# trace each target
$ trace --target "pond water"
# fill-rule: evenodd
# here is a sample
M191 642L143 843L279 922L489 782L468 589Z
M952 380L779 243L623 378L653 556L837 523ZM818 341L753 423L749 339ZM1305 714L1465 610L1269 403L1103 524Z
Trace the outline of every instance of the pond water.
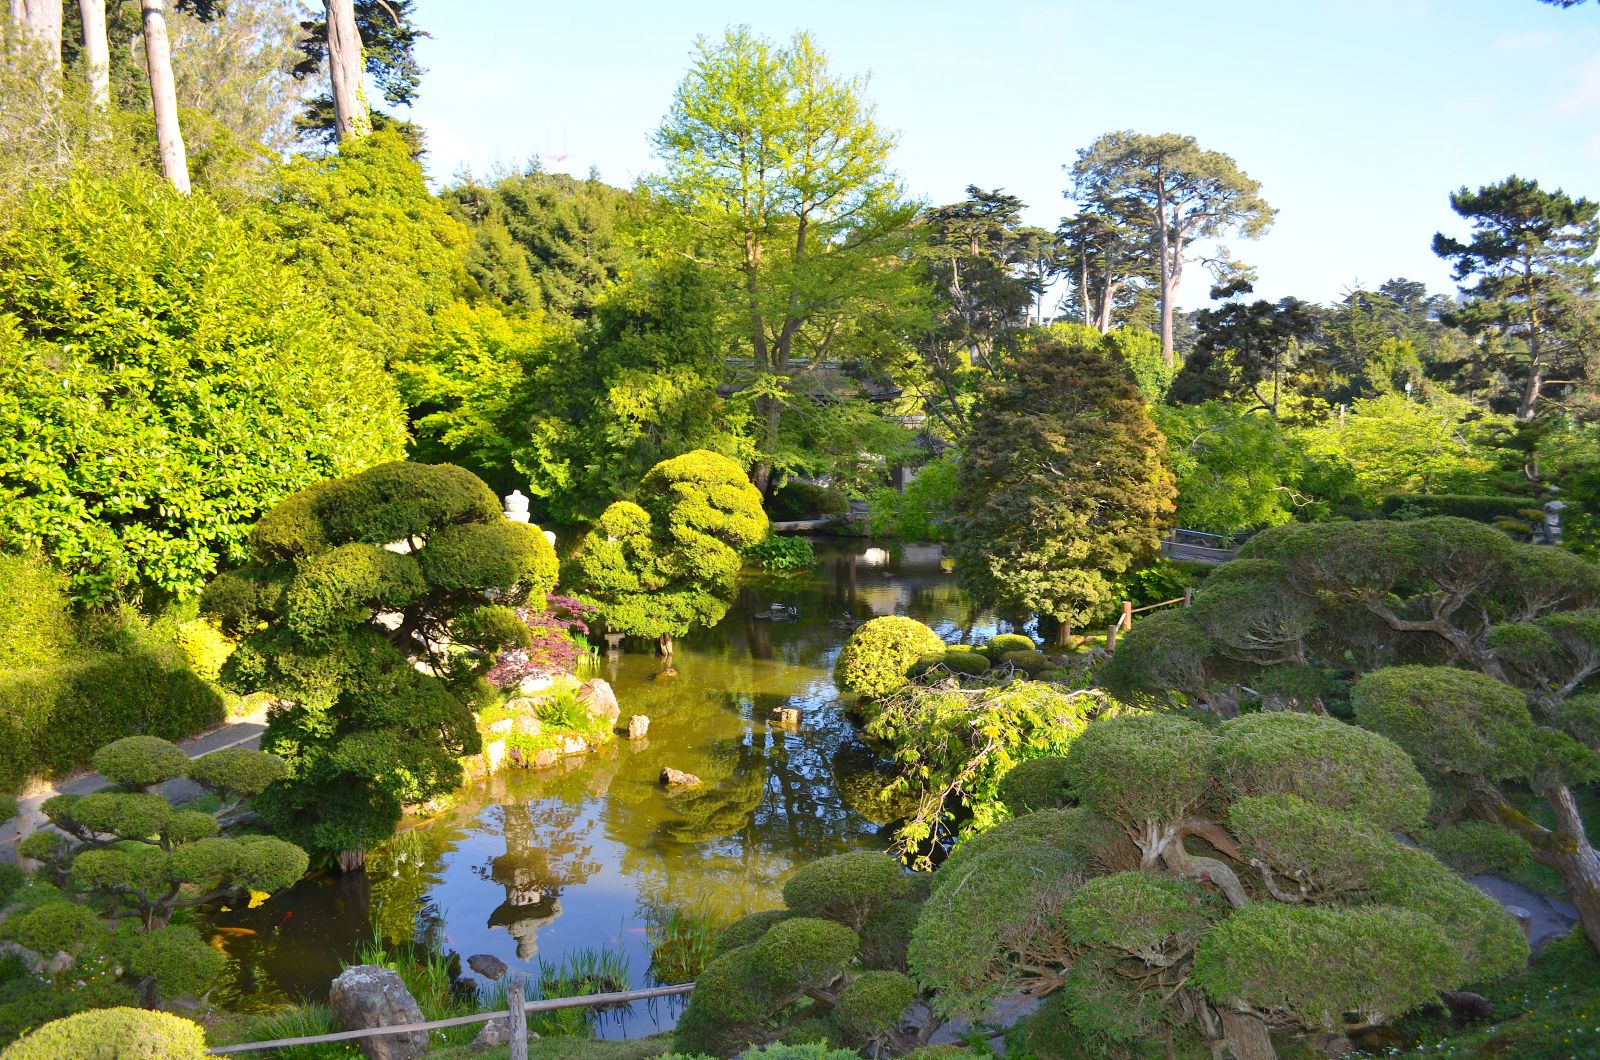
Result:
M253 908L215 913L206 925L231 962L223 1003L245 1009L325 998L329 982L377 928L392 941L430 935L462 958L486 952L532 974L581 950L608 947L625 953L633 986L652 985L647 925L674 905L708 911L723 919L781 904L780 885L796 866L824 855L888 846L890 827L869 797L885 780L878 756L861 742L831 680L832 664L854 621L895 612L922 619L951 641L992 632L994 623L971 613L935 548L884 548L827 539L817 542L820 565L808 576L749 579L727 616L715 629L679 639L673 660L680 676L658 680L659 659L641 652L610 657L600 672L614 687L624 714L650 717L649 738L568 760L547 771L510 770L460 790L450 809L429 821L408 821L400 835L372 853L366 873L315 876ZM672 1022L673 1006L639 1006L603 1021L601 1034L645 1034ZM663 765L695 773L705 782L696 790L669 796L657 782ZM770 716L776 707L799 708L799 726L784 727ZM795 609L790 621L758 617L777 604Z

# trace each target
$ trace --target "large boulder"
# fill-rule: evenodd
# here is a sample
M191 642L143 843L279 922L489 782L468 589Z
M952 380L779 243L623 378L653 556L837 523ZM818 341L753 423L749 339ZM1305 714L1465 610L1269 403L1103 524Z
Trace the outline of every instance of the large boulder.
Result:
M590 716L602 719L607 726L614 726L620 714L620 707L611 686L603 679L595 678L583 684L579 689L576 695L577 700L583 705Z
M330 988L329 1003L335 1023L346 1030L424 1023L425 1017L397 973L376 965L357 965L348 968L335 979ZM359 1039L359 1043L368 1060L417 1060L428 1053L429 1037L425 1030L402 1034Z

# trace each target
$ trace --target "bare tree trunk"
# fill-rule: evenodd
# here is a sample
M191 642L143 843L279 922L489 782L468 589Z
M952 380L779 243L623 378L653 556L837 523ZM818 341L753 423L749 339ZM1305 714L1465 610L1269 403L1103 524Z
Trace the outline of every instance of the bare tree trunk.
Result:
M83 55L90 92L90 99L95 108L103 112L109 107L109 51L106 20L105 0L78 0L83 30Z
M62 0L11 0L10 7L12 20L26 36L46 49L55 68L59 70L61 64L62 42Z
M338 140L342 142L369 134L372 128L364 87L364 65L363 48L355 18L353 0L325 0L329 67Z
M1164 365L1170 368L1174 365L1175 355L1173 304L1178 279L1173 268L1171 241L1173 234L1169 229L1169 220L1166 214L1165 188L1158 187L1157 214L1156 223L1158 239L1160 286L1160 324L1161 354Z
M179 121L165 12L166 0L141 0L146 59L159 151L164 175L181 194L189 194L190 188L185 146Z
M1490 797L1479 804L1479 809L1486 818L1519 834L1533 846L1533 860L1555 870L1567 887L1570 899L1577 909L1581 928L1593 947L1600 951L1600 855L1591 844L1570 787L1554 784L1540 791L1553 813L1556 823L1554 829L1546 829L1501 798Z

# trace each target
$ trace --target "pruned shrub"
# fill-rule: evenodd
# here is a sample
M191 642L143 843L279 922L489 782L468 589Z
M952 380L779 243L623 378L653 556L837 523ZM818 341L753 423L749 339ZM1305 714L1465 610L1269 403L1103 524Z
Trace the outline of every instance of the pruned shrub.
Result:
M990 638L985 648L997 658L1008 652L1019 651L1032 652L1036 650L1036 644L1030 637L1019 634L999 634Z
M1055 667L1042 652L1030 649L1019 651L1010 651L1002 653L999 661L1009 665L1018 670L1033 677Z
M1073 804L1069 767L1066 757L1049 756L1020 762L1005 774L999 782L999 798L1013 816L1018 817L1035 811L1059 808Z
M95 769L114 784L131 789L145 789L182 775L186 772L190 761L187 755L171 742L152 736L129 736L106 745L95 751L90 760Z
M226 957L206 943L195 929L187 926L170 925L142 936L130 953L130 967L135 974L153 979L162 995L171 998L202 995L211 989L226 965Z
M834 679L840 689L870 699L880 699L905 685L909 669L925 654L945 651L945 643L932 629L913 619L901 616L883 616L868 621L854 631L841 650L835 664Z
M874 1043L897 1027L904 1012L917 995L916 985L905 975L891 971L866 971L856 976L840 994L836 1007L837 1017L846 1035L855 1043Z
M204 1032L198 1024L168 1013L125 1007L114 1007L84 1012L45 1024L8 1046L0 1056L7 1060L62 1060L69 1057L75 1060L202 1060L207 1054Z
M752 944L763 935L776 923L797 915L786 909L760 911L742 916L728 925L717 938L714 944L713 956L720 956L733 950Z
M1468 820L1436 829L1422 837L1423 843L1443 861L1458 872L1470 876L1488 873L1509 874L1516 872L1528 863L1532 852L1530 844L1520 836L1506 828L1488 822Z
M858 851L812 861L797 869L784 884L783 896L787 909L801 916L831 919L858 931L876 909L907 894L909 887L905 871L890 857L874 851Z

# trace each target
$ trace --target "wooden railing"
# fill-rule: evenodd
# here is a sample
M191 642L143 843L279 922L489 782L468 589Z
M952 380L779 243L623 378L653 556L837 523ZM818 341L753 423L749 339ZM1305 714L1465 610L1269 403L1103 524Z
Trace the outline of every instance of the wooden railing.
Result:
M211 1056L261 1051L305 1045L401 1035L480 1023L511 1016L513 1010L520 1009L523 1018L510 1020L510 1060L527 1060L526 1014L581 1007L595 1007L688 993L694 989L694 983L565 998L530 1001L523 1001L524 986L519 978L511 978L506 982L507 1009L439 1020L403 1025L375 1027L316 1035L213 1047L207 1051Z
M1182 596L1141 607L1135 608L1131 601L1123 601L1122 612L1118 620L1109 627L1106 638L1105 647L1108 652L1114 652L1118 634L1132 630L1132 615L1181 603L1186 608L1192 604L1192 588L1186 588Z

